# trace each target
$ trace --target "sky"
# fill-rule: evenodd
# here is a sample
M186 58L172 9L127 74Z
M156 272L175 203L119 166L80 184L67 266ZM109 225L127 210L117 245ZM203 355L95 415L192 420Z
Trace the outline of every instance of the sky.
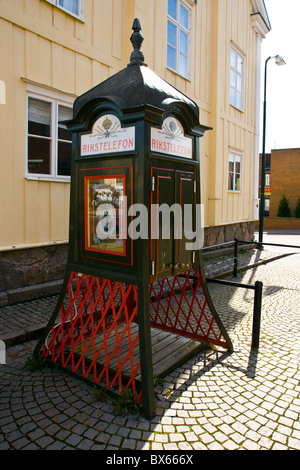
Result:
M280 55L285 61L286 65L278 67L273 59L268 62L267 71L267 88L266 137L266 152L270 153L271 149L300 148L300 0L265 0L266 6L272 29L266 36L262 43L262 73L261 100L263 109L264 74L265 60L270 56ZM263 112L261 109L261 136L260 151L262 148Z

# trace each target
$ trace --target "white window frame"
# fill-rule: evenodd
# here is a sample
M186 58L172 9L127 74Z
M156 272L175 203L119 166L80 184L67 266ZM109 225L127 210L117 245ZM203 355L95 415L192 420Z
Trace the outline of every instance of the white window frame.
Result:
M233 193L241 193L242 191L242 153L238 152L234 150L230 150L229 152L228 167L228 192ZM233 173L232 171L233 177L233 187L231 190L229 187L229 176L231 172L230 170L230 166L229 164L231 161L234 165L233 166ZM239 162L240 164L240 172L239 187L237 190L235 180L236 182L236 177L237 173L236 168L236 163Z
M34 85L27 85L26 96L26 157L25 178L31 180L49 181L66 182L70 182L70 176L62 175L58 175L58 158L57 151L59 138L58 140L58 106L60 105L72 109L75 98L71 95L53 91L46 88L39 88ZM28 172L28 119L29 105L28 107L29 98L31 98L44 101L51 104L51 127L52 131L49 139L52 142L50 156L50 174L32 173Z
M240 51L238 47L231 43L230 54L230 105L242 112L244 111L244 94L245 72L245 54ZM232 53L234 53L236 57L236 61L234 67L232 63ZM241 96L241 102L239 105L238 98L239 93ZM238 62L240 60L241 68L239 71Z
M190 78L191 51L191 10L190 5L186 2L182 0L178 0L177 15L177 20L167 14L167 30L169 22L176 26L177 32L177 43L176 48L172 45L168 43L168 36L167 39L167 56L166 61L168 70L169 69L186 79ZM188 45L187 64L187 68L186 73L182 73L179 70L179 57L180 53L179 44L180 31L182 31L188 35ZM188 19L189 25L188 29L181 25L179 20L180 16L180 4L188 11ZM168 65L168 45L176 50L176 68L172 68L172 67Z
M78 0L78 8L79 14L77 15L73 12L72 11L67 9L59 4L59 0L46 0L47 2L64 11L70 15L82 21L83 21L84 4L84 0Z

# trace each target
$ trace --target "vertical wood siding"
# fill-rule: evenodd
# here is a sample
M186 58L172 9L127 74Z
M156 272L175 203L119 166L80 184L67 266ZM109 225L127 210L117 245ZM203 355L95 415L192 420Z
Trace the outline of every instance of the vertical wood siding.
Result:
M142 48L146 63L159 75L196 101L199 106L201 123L214 127L201 141L201 192L206 211L206 224L216 225L252 219L253 180L254 176L256 61L256 36L251 26L251 8L249 0L198 0L197 6L192 1L186 0L191 9L191 57L190 80L186 80L166 68L167 12L167 0L84 0L84 20L80 21L44 0L0 0L0 79L6 82L6 105L0 105L1 170L0 203L0 248L16 245L45 243L68 239L69 218L69 183L25 180L26 128L26 83L22 78L74 95L80 95L127 65L132 48L129 40L133 18L139 16L143 29L144 43ZM245 53L245 96L244 109L242 113L229 105L230 69L230 52L231 40ZM242 194L230 194L227 190L228 152L231 147L242 152Z

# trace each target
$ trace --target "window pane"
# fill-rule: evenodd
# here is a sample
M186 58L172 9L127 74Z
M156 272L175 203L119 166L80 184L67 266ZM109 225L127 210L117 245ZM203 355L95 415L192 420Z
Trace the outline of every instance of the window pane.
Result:
M28 173L50 174L50 164L51 142L49 139L32 137L28 137Z
M235 89L231 87L230 92L230 104L234 106L236 106L236 93Z
M68 130L66 126L59 122L64 121L72 119L72 109L67 107L61 106L59 104L58 111L58 138L61 139L65 140L72 141L72 133Z
M58 175L66 176L70 176L71 162L71 151L72 147L71 143L63 142L58 142Z
M231 67L235 69L237 68L236 63L237 55L236 53L232 48L231 53Z
M59 0L59 5L62 7L78 16L79 14L79 0Z
M189 13L187 9L182 5L180 5L180 25L184 27L184 28L188 30L189 28Z
M185 77L188 77L189 63L189 33L190 11L181 1L175 0L168 0L168 13L169 17L167 27L168 27L167 40L167 66Z
M51 133L51 104L45 101L39 100L32 98L28 98L28 134L50 137Z
M168 0L168 15L177 20L177 0Z
M168 45L167 50L167 66L174 70L176 70L176 50L172 47Z
M236 97L236 107L240 109L242 109L242 94L239 92L237 92Z
M243 106L243 84L244 76L243 78L244 68L244 60L242 56L233 49L231 49L231 61L230 84L231 89L230 92L230 104L241 110L242 110Z
M233 173L229 173L228 184L228 190L232 191L233 189Z
M168 21L168 43L170 44L176 48L177 46L177 28L172 22Z
M188 35L182 31L180 31L180 43L179 48L180 52L186 55L188 55Z
M237 70L239 74L242 74L243 70L243 59L239 56L237 56Z
M230 86L234 88L236 87L236 74L231 68L230 79Z
M187 56L180 54L179 57L179 73L186 76L188 73L188 63Z
M238 92L241 92L242 90L242 77L239 75L237 75L236 80L237 78L236 83L236 87Z

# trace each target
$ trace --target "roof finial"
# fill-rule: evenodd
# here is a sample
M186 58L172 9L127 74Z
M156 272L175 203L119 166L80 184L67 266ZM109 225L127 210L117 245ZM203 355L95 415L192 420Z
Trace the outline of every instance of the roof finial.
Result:
M130 38L132 44L134 49L130 57L130 62L127 66L134 65L146 65L144 62L144 56L140 49L144 40L144 39L140 32L141 31L141 27L140 22L138 18L135 18L133 24L132 28L134 32L132 34Z

